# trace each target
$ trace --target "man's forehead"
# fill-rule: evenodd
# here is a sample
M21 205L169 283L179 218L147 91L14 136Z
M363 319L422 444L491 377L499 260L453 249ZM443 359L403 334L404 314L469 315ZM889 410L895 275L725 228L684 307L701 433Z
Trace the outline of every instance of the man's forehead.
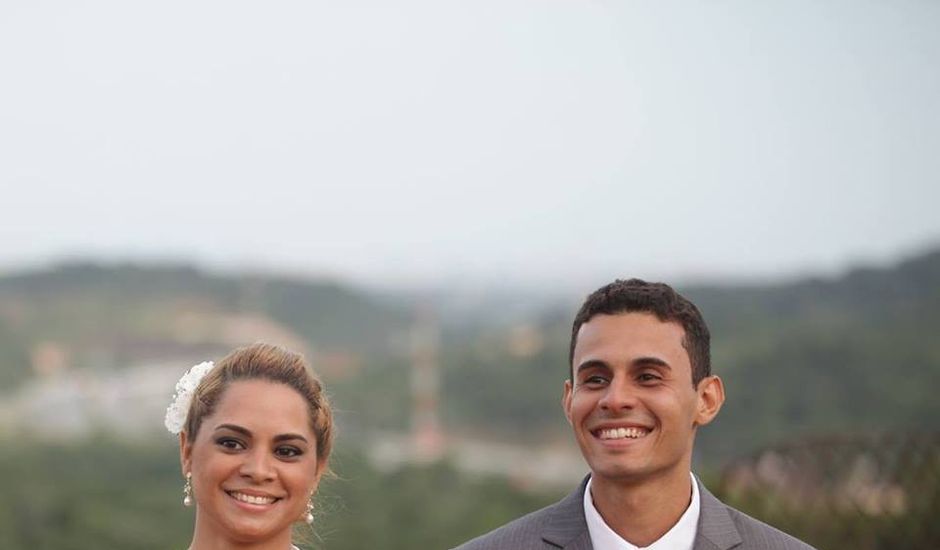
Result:
M621 349L638 346L665 351L681 351L687 355L683 345L685 331L679 323L671 321L662 321L653 314L645 312L627 312L623 313L596 315L579 327L574 351L576 367L578 362L576 358L588 348L592 349L601 346Z
M645 333L652 331L677 334L682 338L685 334L683 326L677 321L659 319L654 313L641 311L624 312L607 314L605 313L594 315L580 326L578 332L579 339L582 334L600 331L607 331L622 335L626 337L640 332Z

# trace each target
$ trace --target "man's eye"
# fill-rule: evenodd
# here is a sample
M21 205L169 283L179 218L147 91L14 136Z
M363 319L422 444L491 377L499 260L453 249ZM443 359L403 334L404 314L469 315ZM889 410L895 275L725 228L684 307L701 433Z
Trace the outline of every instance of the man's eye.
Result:
M643 373L638 376L638 379L642 382L649 382L659 380L660 378L658 375L650 373Z
M603 384L608 380L604 377L599 375L594 375L586 378L583 383L587 385L594 385Z

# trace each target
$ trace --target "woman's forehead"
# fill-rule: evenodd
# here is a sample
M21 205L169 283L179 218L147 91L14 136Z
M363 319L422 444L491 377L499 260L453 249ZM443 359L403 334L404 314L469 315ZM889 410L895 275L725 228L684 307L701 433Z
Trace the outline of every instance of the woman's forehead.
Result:
M252 431L279 432L291 431L312 434L309 416L309 407L303 396L293 388L282 383L254 379L231 382L221 395L212 414L207 419L209 430L214 430L218 424L235 423Z

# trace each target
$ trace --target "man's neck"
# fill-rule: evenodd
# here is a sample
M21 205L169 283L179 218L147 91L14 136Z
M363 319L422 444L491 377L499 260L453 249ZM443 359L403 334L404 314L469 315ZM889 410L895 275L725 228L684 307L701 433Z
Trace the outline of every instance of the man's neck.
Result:
M671 472L667 475L650 480L635 482L606 479L592 475L591 494L594 505L606 524L622 538L639 547L648 546L660 538L676 524L690 504L692 492L691 479L687 468L685 471Z

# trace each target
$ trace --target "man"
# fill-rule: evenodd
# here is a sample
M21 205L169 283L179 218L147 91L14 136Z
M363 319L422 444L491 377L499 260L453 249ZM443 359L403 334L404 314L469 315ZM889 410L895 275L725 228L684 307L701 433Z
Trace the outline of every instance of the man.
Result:
M811 547L718 501L690 472L695 431L715 418L725 399L722 381L710 370L709 332L698 308L667 285L634 279L609 283L589 296L574 319L569 356L570 372L564 386L563 409L591 472L576 491L558 503L528 515L461 546L458 550L596 550L649 548L654 550L807 549Z

